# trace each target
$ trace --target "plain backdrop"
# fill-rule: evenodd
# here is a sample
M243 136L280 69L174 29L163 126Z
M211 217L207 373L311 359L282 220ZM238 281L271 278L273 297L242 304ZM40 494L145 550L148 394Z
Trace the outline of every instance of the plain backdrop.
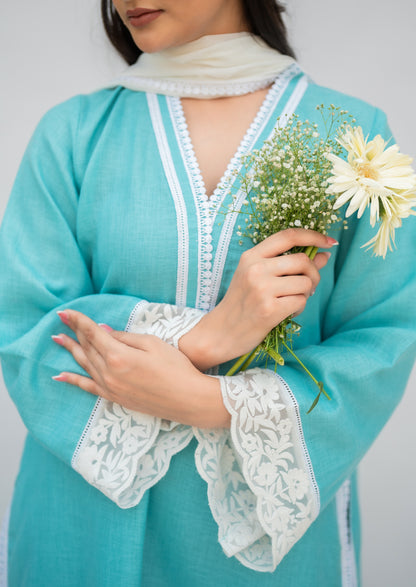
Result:
M1 77L0 140L0 218L3 213L16 171L29 137L42 114L53 105L77 93L93 91L124 67L108 45L101 30L98 0L72 0L68 2L22 0L18 3L4 2L0 9L0 73ZM349 0L345 3L334 0L288 0L288 23L300 63L316 82L362 98L386 110L397 141L404 152L416 155L414 106L416 93L414 28L416 21L416 3L412 0ZM363 527L363 587L415 587L413 528L415 524L414 490L416 478L415 448L416 374L414 370L404 399L361 465L361 496ZM25 431L14 407L0 382L0 518L10 500Z

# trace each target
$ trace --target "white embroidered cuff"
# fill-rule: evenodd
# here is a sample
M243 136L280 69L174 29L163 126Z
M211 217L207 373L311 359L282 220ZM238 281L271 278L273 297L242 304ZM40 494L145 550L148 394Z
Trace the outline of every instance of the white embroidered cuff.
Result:
M133 312L128 324L128 331L136 333L149 334L154 335L178 348L178 342L181 337L192 329L201 319L206 312L192 308L160 303L139 303L138 309Z
M208 484L208 493L211 510L219 528L219 539L225 553L229 556L235 556L246 566L259 571L273 571L293 545L305 532L319 512L319 494L307 450L304 442L296 400L285 382L273 372L262 369L253 369L232 377L219 377L224 403L232 418L231 431L199 431L195 433L199 441L196 458L199 472Z
M145 491L154 485L166 474L172 456L187 446L193 437L193 432L191 427L172 422L130 410L112 402L99 398L95 406L72 459L72 466L78 472L92 485L101 491L122 508L133 507L140 501ZM134 333L152 334L176 346L180 337L191 329L204 316L203 312L190 308L181 308L172 305L141 302L133 310L125 330Z

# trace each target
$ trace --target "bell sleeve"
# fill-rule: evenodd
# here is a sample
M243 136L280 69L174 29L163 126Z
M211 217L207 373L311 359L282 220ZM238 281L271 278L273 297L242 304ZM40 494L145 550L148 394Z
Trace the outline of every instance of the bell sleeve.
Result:
M262 571L273 571L290 549L304 534L322 510L342 491L348 491L348 481L362 458L398 404L406 385L416 354L416 276L413 262L416 249L416 223L414 217L406 219L396 235L396 249L388 254L384 261L361 248L373 235L368 216L352 220L343 235L337 253L324 270L328 274L319 287L334 285L323 308L315 298L327 295L321 290L308 303L322 314L320 340L317 344L302 345L302 334L295 342L296 354L318 380L323 382L331 397L329 402L324 396L311 413L307 414L318 389L306 373L289 354L283 366L251 369L232 377L222 376L220 380L224 403L232 418L230 433L198 431L197 467L207 483L211 509L219 527L219 539L226 554L237 557L245 566ZM389 137L384 115L377 112L373 133Z
M74 152L77 139L77 112L80 108L77 97L49 111L38 125L22 161L0 231L0 356L5 383L27 429L38 442L60 459L78 470L91 482L98 461L91 459L83 448L103 410L111 416L113 424L111 434L115 452L123 446L119 453L120 459L128 455L143 473L146 469L146 458L139 460L158 437L160 430L162 436L176 425L139 414L127 415L121 406L107 406L101 400L73 386L65 385L64 390L51 378L64 369L80 373L82 369L69 354L52 342L51 336L65 329L56 312L68 307L85 313L95 321L108 323L118 330L149 332L176 343L178 329L183 333L197 322L204 313L190 309L186 317L181 317L181 309L165 304L152 304L135 296L96 292L91 273L77 239L77 215L80 189ZM122 413L132 424L138 424L130 437L125 430L120 441L118 424ZM177 451L189 437L189 432L178 428L174 433L181 437L174 446ZM104 432L98 426L92 438L102 438ZM114 490L112 498L122 506L123 501ZM119 494L132 480L123 478L123 488L119 487ZM106 484L96 482L101 490ZM87 462L92 471L85 470Z

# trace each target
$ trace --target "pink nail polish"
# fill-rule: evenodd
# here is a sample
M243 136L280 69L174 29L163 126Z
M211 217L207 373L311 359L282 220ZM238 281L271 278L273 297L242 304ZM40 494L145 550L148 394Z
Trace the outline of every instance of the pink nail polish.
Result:
M63 373L60 374L56 376L53 376L52 379L59 382L63 382L67 381L67 375Z
M67 325L69 324L69 318L68 314L64 311L58 311L57 313L63 323Z
M52 335L52 337L51 337L54 342L62 346L64 346L64 342L62 336L60 335Z
M67 313L62 310L58 311L60 312L56 312L64 324L69 324L69 317Z
M113 330L110 326L104 323L99 323L98 325L103 329L107 331L108 332L112 332Z
M339 242L335 239L331 237L327 237L327 241L330 246L340 245L339 244Z

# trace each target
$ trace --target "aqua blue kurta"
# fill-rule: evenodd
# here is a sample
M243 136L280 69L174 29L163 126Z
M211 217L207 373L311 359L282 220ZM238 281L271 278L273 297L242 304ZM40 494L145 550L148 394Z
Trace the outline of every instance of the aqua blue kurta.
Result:
M50 336L63 330L55 311L71 307L121 330L129 327L149 302L208 311L224 294L243 251L234 217L219 213L237 190L231 171L239 165L236 157L220 188L208 202L178 99L116 87L74 98L51 110L39 124L22 163L0 233L0 349L5 382L29 432L16 484L7 531L8 584L12 587L141 586L145 587L288 586L306 587L356 585L359 562L359 532L355 472L358 463L398 403L413 363L416 347L416 282L412 258L416 248L416 223L410 218L397 233L397 250L380 260L359 247L374 236L367 217L349 222L349 230L333 233L341 241L323 272L321 283L301 316L302 330L294 345L300 357L331 393L332 402L322 400L310 416L305 414L317 390L289 356L277 376L262 369L254 372L254 387L265 372L283 405L287 401L292 431L284 470L269 462L276 484L288 483L285 498L287 515L308 494L304 519L298 509L295 545L285 533L286 523L270 514L280 552L287 552L273 573L254 570L220 547L216 504L207 498L207 479L196 470L195 451L202 439L191 429L182 449L173 454L162 475L139 496L135 486L146 474L147 453L136 465L131 482L124 479L124 493L116 495L115 481L92 471L100 459L86 459L102 440L95 415L96 398L77 388L55 382L50 378L63 370L80 370L67 353L52 342ZM270 135L279 115L295 112L303 119L320 122L315 105L333 103L351 112L367 134L390 137L384 114L363 102L317 86L293 66L278 78L241 145L239 154L258 146ZM233 437L224 442L231 460L239 430L242 436L239 456L248 485L246 511L255 511L265 468L252 474L243 467L251 449L235 407ZM304 475L300 484L290 484L287 478L297 458ZM116 411L113 430L107 420L105 434L113 434L114 463L118 458ZM136 449L132 439L122 455L131 457ZM175 431L164 426L168 445ZM218 462L227 460L221 444ZM279 430L281 441L287 431Z

